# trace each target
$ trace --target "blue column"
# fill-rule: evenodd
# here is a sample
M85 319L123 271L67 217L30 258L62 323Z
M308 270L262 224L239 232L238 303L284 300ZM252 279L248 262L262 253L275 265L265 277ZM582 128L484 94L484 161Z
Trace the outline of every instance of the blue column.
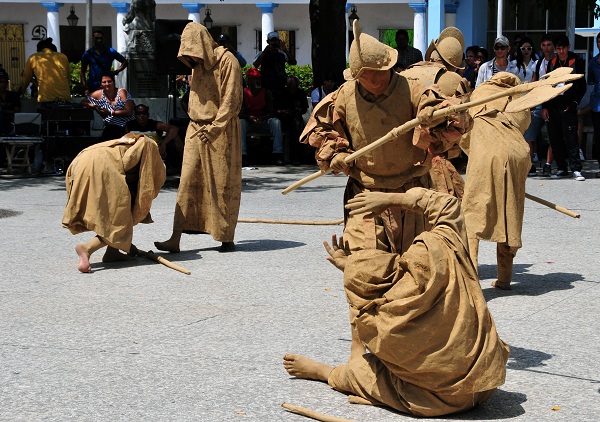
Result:
M444 28L444 0L429 0L428 3L427 17L428 17L427 33L429 38L436 39Z
M487 1L475 0L461 0L460 8L461 13L457 15L456 25L463 33L466 46L477 45L487 48L487 28L488 30L487 21L488 5Z
M204 8L206 4L192 3L182 3L182 6L188 10L188 19L194 22L196 22L200 23L200 9Z

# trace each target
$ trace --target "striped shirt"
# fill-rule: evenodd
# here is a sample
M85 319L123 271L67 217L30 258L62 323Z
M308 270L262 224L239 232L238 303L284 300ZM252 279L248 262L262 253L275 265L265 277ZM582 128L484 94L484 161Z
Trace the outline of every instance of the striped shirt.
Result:
M112 105L109 100L105 96L104 90L102 92L102 96L100 100L95 99L88 95L88 100L93 104L97 106L102 109L107 109L111 111L123 110L125 106L128 101L134 101L128 91L125 102L120 98L120 93L123 88L121 88L117 91L116 100L116 104ZM110 115L104 118L105 123L108 124L118 126L126 126L127 122L135 119L133 112L132 115L126 117L122 116Z

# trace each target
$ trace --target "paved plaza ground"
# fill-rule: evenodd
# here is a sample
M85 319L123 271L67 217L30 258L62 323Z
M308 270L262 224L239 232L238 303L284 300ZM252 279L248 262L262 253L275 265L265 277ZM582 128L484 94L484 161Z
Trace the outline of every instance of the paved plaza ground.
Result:
M239 223L236 233L237 252L226 254L217 252L219 244L206 235L183 236L182 253L164 256L193 272L188 276L140 258L128 263L102 264L100 252L92 257L93 274L79 274L74 244L90 240L92 233L73 236L60 224L66 197L63 176L24 178L0 176L0 421L307 421L280 408L282 401L357 421L414 420L385 408L348 404L347 397L322 383L292 378L282 368L283 353L300 353L332 365L344 364L349 355L350 337L347 306L340 272L326 261L322 241L342 232L342 226L275 225ZM522 248L516 258L513 291L505 292L490 287L496 272L494 243L482 243L480 254L481 285L500 334L512 349L505 383L484 406L462 414L434 420L600 421L600 179L593 178L598 164L587 161L584 181L528 178L526 191L581 213L581 219L573 219L529 200L526 204ZM288 185L316 170L311 166L245 169L240 218L333 220L341 218L345 177L327 175L284 197L280 192ZM178 178L170 178L151 209L155 224L136 226L133 242L141 249L152 249L154 240L164 240L170 235Z

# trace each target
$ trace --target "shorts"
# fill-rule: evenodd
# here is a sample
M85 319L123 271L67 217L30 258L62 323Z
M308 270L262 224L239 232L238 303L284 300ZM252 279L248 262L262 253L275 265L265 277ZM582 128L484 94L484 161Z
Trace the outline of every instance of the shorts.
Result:
M542 127L545 123L540 114L535 111L531 118L531 122L529 126L524 134L525 141L535 141L540 133Z

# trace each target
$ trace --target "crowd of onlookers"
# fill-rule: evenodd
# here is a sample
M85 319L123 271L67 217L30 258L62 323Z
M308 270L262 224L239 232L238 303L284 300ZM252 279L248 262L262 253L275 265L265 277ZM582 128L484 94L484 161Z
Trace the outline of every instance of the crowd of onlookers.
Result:
M544 34L538 46L527 36L515 36L512 44L504 35L496 38L491 56L486 48L475 45L467 47L464 53L464 66L456 71L466 79L473 90L496 73L502 71L513 73L523 82L535 82L548 72L559 67L572 67L576 73L586 73L587 83L593 86L589 102L582 103L587 88L585 79L574 82L573 87L564 94L532 110L532 122L524 136L530 147L532 162L530 177L539 174L545 176L564 177L572 173L576 180L585 180L581 173L583 156L580 146L584 119L590 119L594 129L594 148L592 156L600 160L600 60L597 56L590 59L587 73L583 60L570 50L569 40L565 35L553 36ZM248 165L255 161L279 164L308 162L312 160L310 148L297 142L305 124L309 96L312 107L337 88L335 75L323 75L321 84L308 93L303 90L297 77L286 74L286 63L297 64L276 31L267 35L267 46L255 56L251 67L245 72L241 118L243 164ZM93 46L82 55L80 80L86 93L82 106L91 108L103 118L104 124L101 140L117 138L128 132L149 133L157 140L170 171L177 171L181 164L183 142L173 125L148 118L149 108L142 104L136 105L130 93L123 87L116 87L115 76L127 67L128 60L112 48L104 45L104 34L98 29L93 34ZM20 97L31 84L32 96L37 97L39 109L48 108L71 101L69 60L48 38L38 43L37 52L28 58L18 92L10 91L8 74L0 66L0 133L10 133L13 115L21 111ZM395 37L398 60L394 69L399 72L424 59L421 51L409 45L409 33L405 30L398 30ZM258 144L250 139L264 139L264 134L272 141L272 157L264 157L264 145L261 157L250 153ZM243 68L247 61L234 48L228 35L223 34L215 41L233 52ZM540 136L543 125L547 125L549 147L545 148ZM41 171L42 162L39 158L34 164L34 171ZM553 175L551 164L556 161L556 170ZM187 103L185 96L181 101L185 109ZM112 71L113 61L120 65ZM600 46L600 34L596 39Z

